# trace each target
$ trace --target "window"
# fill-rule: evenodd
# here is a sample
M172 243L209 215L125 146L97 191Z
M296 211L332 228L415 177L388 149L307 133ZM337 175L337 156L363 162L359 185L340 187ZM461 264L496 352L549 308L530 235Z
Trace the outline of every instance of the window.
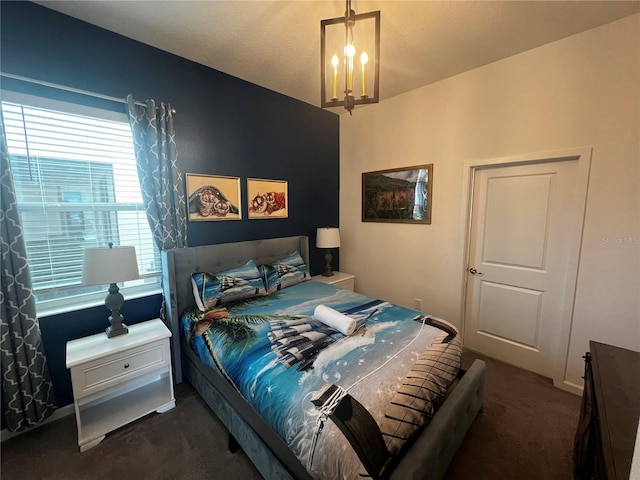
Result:
M127 295L157 291L160 272L160 258L145 214L136 167L131 129L124 113L105 111L33 97L3 92L3 113L13 177L39 315L101 303L106 295L106 286L85 286L81 285L83 250L88 247L115 245L134 245L136 250L142 280L127 283Z

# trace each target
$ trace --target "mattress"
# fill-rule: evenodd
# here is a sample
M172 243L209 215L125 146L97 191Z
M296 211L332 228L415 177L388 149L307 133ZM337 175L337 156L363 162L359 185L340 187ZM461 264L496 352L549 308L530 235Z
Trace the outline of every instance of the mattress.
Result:
M197 328L204 314L195 308L185 311L181 319L181 330L193 349L204 363L228 378L238 391L286 443L314 478L354 478L364 472L359 459L339 429L330 420L326 421L311 401L331 383L340 386L365 407L382 430L388 449L393 453L401 451L405 442L415 436L433 415L433 404L424 401L416 391L421 389L432 390L434 400L442 395L453 381L460 364L461 346L455 328L445 322L440 322L441 328L432 327L428 318L418 312L319 282L306 281L267 295L226 305L226 318L216 321L207 329ZM330 307L354 319L358 328L352 335L344 335L313 318L313 313L318 304ZM435 351L438 362L430 361Z

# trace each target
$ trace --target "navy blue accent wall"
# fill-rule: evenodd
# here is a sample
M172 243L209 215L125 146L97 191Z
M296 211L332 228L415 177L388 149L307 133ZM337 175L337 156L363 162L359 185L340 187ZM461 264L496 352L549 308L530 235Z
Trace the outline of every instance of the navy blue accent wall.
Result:
M180 167L183 172L234 176L241 177L244 219L240 221L190 222L188 228L189 246L295 235L309 235L311 244L311 274L321 273L324 254L313 247L317 226L338 226L339 204L339 117L329 112L67 16L32 3L1 1L0 6L0 40L1 68L4 72L121 98L131 92L137 100L153 99L171 103L176 110L175 127ZM94 308L42 318L40 322L44 344L58 401L61 406L72 402L70 378L65 366L65 341L104 331L108 323L108 312L104 306ZM247 220L246 177L269 178L288 181L289 215L287 219ZM2 77L2 88L122 111L125 105L67 93L54 89L34 86ZM122 311L128 324L157 317L162 298L155 296L126 301ZM338 265L337 252L332 265Z

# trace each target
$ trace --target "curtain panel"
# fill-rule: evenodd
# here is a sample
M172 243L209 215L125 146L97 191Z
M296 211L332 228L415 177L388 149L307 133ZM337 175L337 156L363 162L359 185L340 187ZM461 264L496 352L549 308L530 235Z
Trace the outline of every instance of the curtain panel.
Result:
M155 100L146 100L146 107L136 104L131 94L127 96L127 110L132 131L138 171L144 204L148 220L156 242L160 250L187 247L187 229L185 187L183 176L177 165L177 152L173 122L173 112L169 103L156 104Z
M32 284L11 170L4 126L4 119L0 108L0 254L0 354L2 377L2 396L6 427L10 431L19 431L37 424L49 416L57 407L54 391L50 378L36 312L36 304L32 289Z

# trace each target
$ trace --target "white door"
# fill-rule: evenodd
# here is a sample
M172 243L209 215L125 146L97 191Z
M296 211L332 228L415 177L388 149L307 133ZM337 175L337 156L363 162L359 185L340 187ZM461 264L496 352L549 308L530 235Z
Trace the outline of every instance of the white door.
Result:
M468 348L548 377L554 377L560 340L570 319L565 313L567 277L574 269L570 268L572 237L576 221L574 205L578 167L578 160L563 160L512 166L478 168L474 170L469 259L467 278L464 343Z

